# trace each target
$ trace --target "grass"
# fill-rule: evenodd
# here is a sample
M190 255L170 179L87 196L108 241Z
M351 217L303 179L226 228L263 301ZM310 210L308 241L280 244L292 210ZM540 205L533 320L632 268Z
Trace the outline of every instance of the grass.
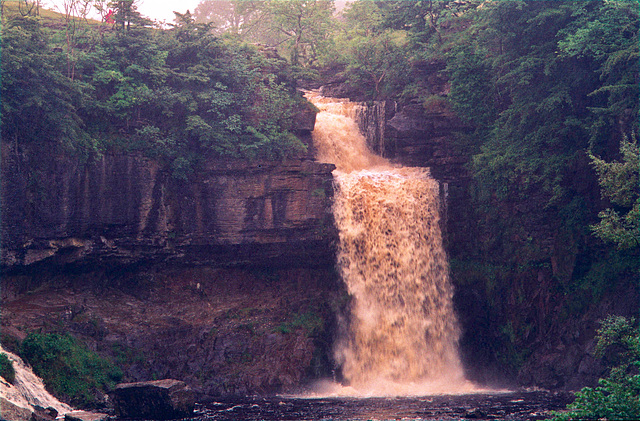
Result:
M20 345L20 356L32 366L34 373L43 379L48 391L58 398L69 401L74 405L86 408L91 408L97 406L101 397L123 378L123 373L117 366L93 352L76 339L69 335L30 333Z
M24 2L12 0L5 0L2 12L2 19L10 18L19 15L25 15L28 11L30 15L39 17L42 21L43 25L49 27L61 27L65 25L65 15L59 12L41 7L37 10L37 16L35 8L29 11L24 5ZM87 19L86 22L94 26L102 22L92 19ZM78 22L85 22L83 18L74 16L72 19Z

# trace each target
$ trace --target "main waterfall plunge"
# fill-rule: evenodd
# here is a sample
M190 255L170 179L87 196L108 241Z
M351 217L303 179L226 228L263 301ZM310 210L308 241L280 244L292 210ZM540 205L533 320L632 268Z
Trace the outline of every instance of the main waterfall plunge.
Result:
M443 249L439 221L439 190L437 181L431 178L428 169L395 166L370 152L354 121L355 104L342 100L309 95L309 99L319 108L313 138L318 161L336 164L334 215L339 232L338 267L352 297L351 312L343 337L338 340L335 350L336 360L340 363L348 387L332 385L323 393L368 396L413 395L469 392L474 386L465 380L457 348L460 333L452 304L452 287L449 281L447 259Z

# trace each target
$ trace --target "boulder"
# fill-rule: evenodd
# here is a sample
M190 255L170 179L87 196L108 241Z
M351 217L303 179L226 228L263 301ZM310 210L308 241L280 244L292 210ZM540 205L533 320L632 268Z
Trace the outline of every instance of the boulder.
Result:
M34 411L31 417L31 421L53 421L57 419L58 413L56 409L52 407L44 408L40 406L35 406Z
M92 412L77 410L79 411L73 411L65 414L65 421L105 421L110 418L107 414Z
M298 133L307 132L312 132L315 126L316 116L317 112L310 106L303 105L297 112L293 117L293 122L292 126L294 131Z
M195 405L195 398L193 393L186 383L172 379L119 384L111 394L117 416L121 418L138 419L156 419L160 420L184 418L191 416Z

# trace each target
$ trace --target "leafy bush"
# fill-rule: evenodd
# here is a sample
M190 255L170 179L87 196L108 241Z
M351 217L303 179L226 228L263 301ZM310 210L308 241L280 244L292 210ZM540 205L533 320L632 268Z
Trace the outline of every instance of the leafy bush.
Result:
M600 223L592 227L595 234L604 241L610 241L616 243L619 249L628 249L640 246L640 198L638 193L639 171L639 151L636 135L632 133L632 141L625 139L620 143L620 153L623 158L623 162L607 162L591 154L592 163L598 174L603 197L610 199L612 203L625 210L626 214L620 215L616 209L609 208L599 213Z
M20 345L20 354L32 367L36 375L42 378L48 390L54 395L75 405L83 407L94 407L98 402L98 397L114 386L123 376L122 371L111 363L88 349L76 339L69 335L30 333Z
M0 377L4 378L8 383L13 383L15 379L15 372L12 361L8 358L6 354L0 354Z
M635 420L640 418L640 375L637 371L640 367L640 333L637 327L633 327L636 320L618 316L611 316L603 321L598 333L598 342L596 348L596 355L608 362L615 365L611 370L608 378L600 380L596 388L584 388L576 394L576 400L567 407L571 410L565 413L556 413L553 420L598 419Z

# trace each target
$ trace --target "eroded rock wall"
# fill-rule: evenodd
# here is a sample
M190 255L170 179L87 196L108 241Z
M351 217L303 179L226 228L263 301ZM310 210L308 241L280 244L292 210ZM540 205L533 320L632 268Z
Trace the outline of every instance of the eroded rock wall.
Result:
M2 144L2 266L5 271L29 267L38 264L129 264L147 261L223 265L258 265L268 262L283 265L332 264L335 231L330 210L332 191L331 165L316 163L304 157L281 162L269 161L252 162L229 160L211 160L189 182L173 178L156 162L138 155L111 154L89 163L63 156L46 156L42 153L17 153L7 144Z
M82 272L52 271L29 275L9 275L2 283L32 284L28 292L3 297L2 339L22 340L28 332L67 332L123 369L125 382L172 378L187 382L196 392L211 396L219 396L294 392L306 381L332 375L331 346L336 328L336 307L346 295L332 268L216 268L209 266L122 266Z

